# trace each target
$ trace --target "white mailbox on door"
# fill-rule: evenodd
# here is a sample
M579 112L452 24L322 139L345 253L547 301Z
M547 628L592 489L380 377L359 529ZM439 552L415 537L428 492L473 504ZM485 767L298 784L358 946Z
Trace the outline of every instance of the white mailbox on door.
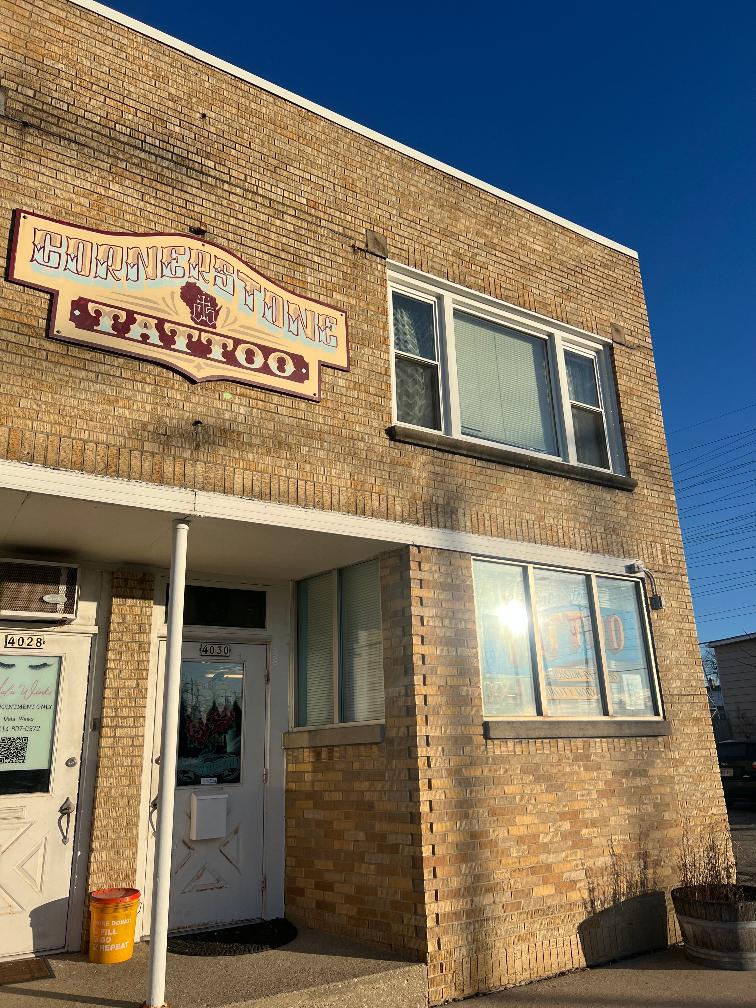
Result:
M191 796L190 827L190 840L201 840L220 839L225 837L227 832L227 812L228 794L214 794L204 795L193 792Z

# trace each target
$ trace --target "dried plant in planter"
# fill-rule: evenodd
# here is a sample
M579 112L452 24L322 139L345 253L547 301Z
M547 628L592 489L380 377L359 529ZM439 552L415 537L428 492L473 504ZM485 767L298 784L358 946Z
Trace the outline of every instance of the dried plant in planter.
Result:
M686 835L680 855L681 886L672 890L671 895L684 940L685 950L690 958L718 968L745 970L756 970L756 887L738 884L736 869L729 832L710 831L701 841Z
M695 835L685 834L679 858L680 880L680 887L692 890L691 897L706 900L734 902L741 898L744 887L737 885L737 870L729 833L711 831L702 841Z

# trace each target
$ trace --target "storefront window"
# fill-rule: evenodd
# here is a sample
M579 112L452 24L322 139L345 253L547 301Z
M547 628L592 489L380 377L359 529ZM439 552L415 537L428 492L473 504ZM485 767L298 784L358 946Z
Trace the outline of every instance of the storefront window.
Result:
M240 663L187 660L182 662L179 732L176 777L176 786L189 786L240 783L244 665Z
M536 569L534 576L537 620L544 674L544 713L559 716L594 716L603 714L587 580L584 575Z
M475 559L473 566L484 716L494 718L535 715L560 718L649 717L659 715L639 584L634 580Z
M45 657L34 655L13 655L5 654L0 657L0 794L49 792L52 754L58 690L62 661L60 657Z
M484 708L489 714L502 716L532 714L536 713L529 612L527 603L524 571L519 567L491 564L476 565L475 587L478 633L480 644Z
M598 599L603 624L607 666L607 674L615 713L630 716L652 715L654 711L651 671L649 663L643 629L639 616L637 590L633 583L605 578L597 578Z
M339 723L378 722L384 718L384 691L380 578L378 561L371 560L300 581L297 586L297 689L295 717L297 727L319 727Z

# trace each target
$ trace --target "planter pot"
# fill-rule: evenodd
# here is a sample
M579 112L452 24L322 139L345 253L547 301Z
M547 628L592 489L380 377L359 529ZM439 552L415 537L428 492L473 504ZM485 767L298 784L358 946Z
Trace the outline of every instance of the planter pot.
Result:
M756 970L756 886L692 886L673 889L671 895L684 940L685 951L690 958L712 967L736 970Z

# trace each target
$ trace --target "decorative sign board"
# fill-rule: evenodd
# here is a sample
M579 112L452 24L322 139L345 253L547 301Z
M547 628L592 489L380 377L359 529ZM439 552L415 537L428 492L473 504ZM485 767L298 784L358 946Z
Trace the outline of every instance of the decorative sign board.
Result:
M320 366L349 370L346 315L343 311L291 292L265 277L232 253L216 245L186 235L97 231L16 209L14 216L9 281L53 294L48 335L54 339L151 361L181 373L192 381L226 380L287 393L313 400L320 399Z

